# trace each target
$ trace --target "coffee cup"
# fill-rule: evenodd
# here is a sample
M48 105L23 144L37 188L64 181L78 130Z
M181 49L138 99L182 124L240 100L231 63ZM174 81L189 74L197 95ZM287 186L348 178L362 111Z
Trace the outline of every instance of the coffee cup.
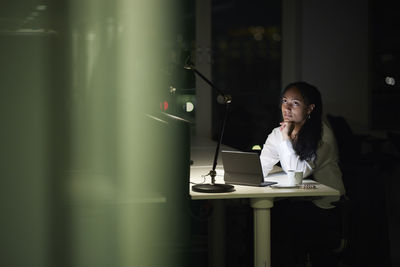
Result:
M301 171L292 170L288 170L287 173L288 180L287 178L288 185L293 186L299 185L302 184L303 176L303 172Z

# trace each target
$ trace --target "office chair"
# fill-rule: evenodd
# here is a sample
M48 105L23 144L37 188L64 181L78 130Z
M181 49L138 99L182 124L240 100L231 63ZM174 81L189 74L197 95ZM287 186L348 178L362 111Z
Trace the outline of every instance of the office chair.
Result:
M344 117L327 114L327 118L337 142L339 155L339 166L342 171L342 177L346 190L346 196L335 204L341 209L342 219L342 230L341 245L333 251L340 259L340 261L352 266L386 266L384 262L387 257L386 253L387 241L387 226L385 210L386 205L384 188L385 186L385 179L384 170L388 167L388 163L392 160L379 148L388 140L380 138L376 138L369 135L358 135L354 133ZM370 151L363 151L363 147L369 147ZM367 253L370 257L364 257ZM371 243L376 245L369 246Z

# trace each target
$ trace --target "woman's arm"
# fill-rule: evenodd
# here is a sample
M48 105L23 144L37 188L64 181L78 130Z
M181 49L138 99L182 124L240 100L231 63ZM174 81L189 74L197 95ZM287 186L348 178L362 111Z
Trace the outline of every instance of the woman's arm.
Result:
M260 157L262 167L263 171L264 177L270 172L275 164L280 161L283 170L286 172L289 170L303 171L303 177L306 177L313 173L313 168L312 163L306 162L308 161L301 160L294 150L292 144L290 140L286 138L282 132L282 127L274 129L267 139L265 143L262 151Z
M279 162L279 156L278 152L276 148L277 142L276 137L274 131L268 136L268 137L264 145L260 155L260 159L262 167L264 177L266 177L271 170L272 170L274 165L278 162Z
M292 144L290 140L284 140L282 139L279 144L278 147L278 151L282 168L286 172L289 170L303 171L303 177L306 177L313 173L313 168L312 164L307 161L303 160L301 160L294 150Z
M285 172L289 170L302 171L303 173L303 178L308 176L313 172L313 167L307 161L301 160L294 150L290 137L294 128L293 122L288 121L284 121L280 123L279 132L280 136L281 136L278 148L278 152L280 157L281 165Z

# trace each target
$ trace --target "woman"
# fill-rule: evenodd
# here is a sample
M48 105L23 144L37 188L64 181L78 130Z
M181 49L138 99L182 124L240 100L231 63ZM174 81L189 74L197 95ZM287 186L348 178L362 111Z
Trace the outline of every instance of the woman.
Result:
M284 171L293 170L302 171L304 178L312 176L314 180L338 190L342 196L345 192L341 172L338 166L338 154L334 135L326 123L322 121L322 106L321 95L317 88L305 82L296 82L288 85L283 92L280 105L283 119L279 127L275 128L269 135L262 149L260 157L265 178L274 165L279 162ZM278 266L291 266L297 262L304 263L307 254L311 255L313 266L330 266L333 262L326 262L327 257L320 252L314 253L312 248L317 243L319 247L332 245L324 243L329 234L339 224L340 214L332 203L336 201L341 197L322 197L304 201L287 199L275 202L275 206L272 210L272 262Z
M317 88L305 82L296 82L290 84L284 89L281 100L281 109L283 120L280 124L280 127L275 128L268 137L264 145L260 157L265 178L274 165L280 161L281 166L284 171L293 170L302 171L304 179L312 174L316 181L334 188L338 190L342 196L345 192L341 172L338 166L338 156L335 138L332 132L327 125L322 120L322 106L321 95ZM339 197L324 197L324 198L313 200L314 204L321 208L326 209L334 208L332 202L339 200Z

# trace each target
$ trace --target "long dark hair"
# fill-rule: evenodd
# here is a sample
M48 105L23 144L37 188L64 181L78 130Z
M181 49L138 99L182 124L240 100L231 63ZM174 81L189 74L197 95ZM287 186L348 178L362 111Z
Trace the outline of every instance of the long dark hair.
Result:
M304 102L307 106L314 104L315 106L310 115L302 126L300 130L297 135L297 140L293 142L293 147L295 151L299 156L301 160L311 160L316 159L316 152L321 142L322 138L322 102L321 95L318 89L314 86L305 82L294 82L286 86L282 93L282 97L287 90L294 87L298 89L303 98Z

